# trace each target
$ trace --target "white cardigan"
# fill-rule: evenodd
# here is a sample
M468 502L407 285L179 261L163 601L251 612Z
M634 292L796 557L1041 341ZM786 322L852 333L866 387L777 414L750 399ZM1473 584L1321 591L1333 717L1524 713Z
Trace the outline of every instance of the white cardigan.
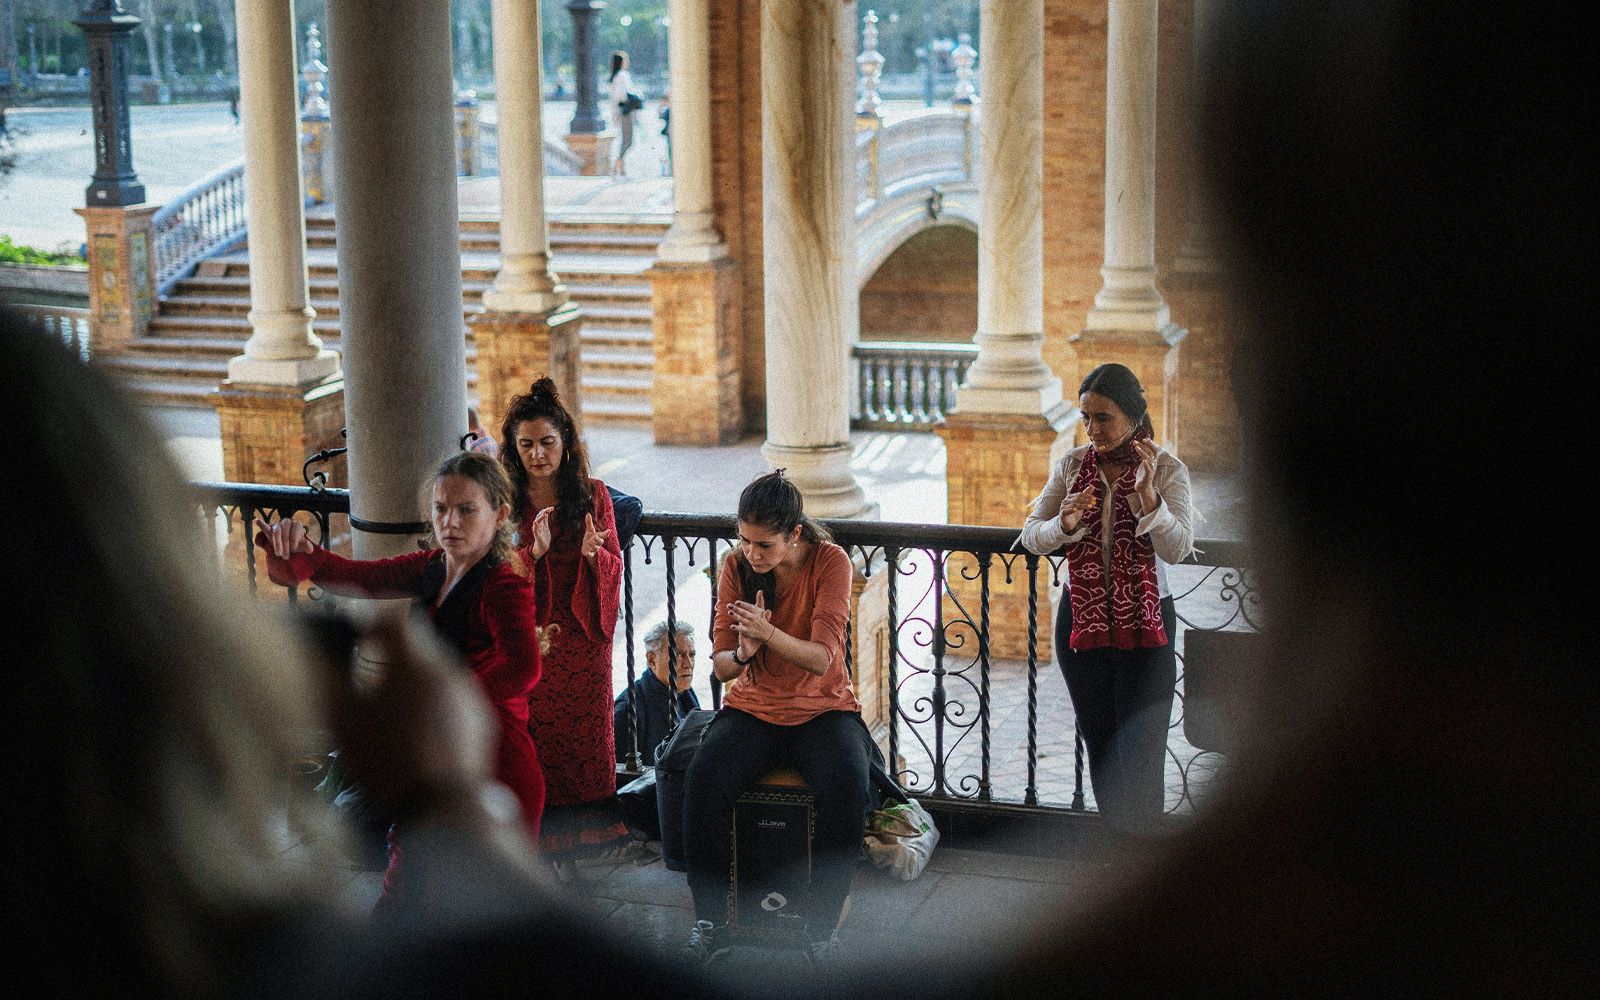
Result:
M1186 466L1177 458L1159 447L1154 486L1159 500L1155 510L1144 512L1137 492L1128 498L1138 520L1135 535L1149 534L1156 554L1156 574L1161 597L1171 596L1165 566L1178 563L1193 553L1193 511L1189 476ZM1024 524L1019 541L1029 551L1041 556L1083 538L1091 523L1085 519L1073 533L1064 532L1060 525L1060 506L1072 487L1090 445L1081 446L1068 452L1054 470ZM1113 503L1099 503L1102 547L1109 573L1112 544ZM1104 499L1110 490L1103 470L1097 470Z

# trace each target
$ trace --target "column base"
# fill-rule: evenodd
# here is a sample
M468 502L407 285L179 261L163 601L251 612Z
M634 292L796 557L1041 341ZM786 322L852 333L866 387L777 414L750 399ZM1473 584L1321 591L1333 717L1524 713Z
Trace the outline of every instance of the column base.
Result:
M525 313L484 311L473 316L467 323L476 341L479 409L484 425L496 432L513 396L526 393L533 380L548 374L555 382L565 407L581 421L579 338L581 312L570 302L546 313Z
M616 137L614 132L608 130L596 133L570 133L563 138L569 149L583 160L579 175L588 176L605 176L611 173L613 162L613 141Z
M732 443L740 437L743 424L741 392L741 346L739 340L739 281L737 264L727 257L703 264L657 264L648 274L652 290L654 363L652 387L652 425L656 444L715 446Z
M952 413L937 429L947 448L947 510L949 523L1020 527L1053 467L1073 444L1071 429L1074 408L1063 400L1041 414ZM1005 578L1005 567L996 558L990 567L990 656L999 659L1026 659L1028 652L1028 579L1023 555L1014 562L1009 584ZM982 590L976 557L952 554L948 560L947 585L977 627ZM1036 592L1035 651L1041 663L1052 655L1050 624L1050 575L1042 565ZM960 617L962 613L947 598L946 617Z
M1184 318L1188 332L1177 365L1175 397L1181 406L1182 458L1192 471L1235 471L1241 466L1241 442L1237 408L1230 373L1237 337L1227 279L1215 273L1173 273L1163 284L1172 307Z
M211 398L219 417L225 478L231 482L302 486L304 461L319 450L344 446L340 433L345 424L342 376L335 375L307 386L283 386L224 381ZM344 455L318 466L328 474L328 486L344 486L348 482Z
M1176 452L1180 425L1176 387L1180 344L1188 333L1184 328L1168 323L1155 332L1148 331L1085 329L1071 338L1071 345L1078 358L1080 379L1099 364L1111 362L1121 363L1133 371L1144 388L1156 439Z
M762 456L775 468L784 469L786 475L802 493L806 514L818 518L850 518L870 520L879 518L881 508L877 503L868 501L849 468L852 451L849 443L808 447L780 445L769 441L762 446Z

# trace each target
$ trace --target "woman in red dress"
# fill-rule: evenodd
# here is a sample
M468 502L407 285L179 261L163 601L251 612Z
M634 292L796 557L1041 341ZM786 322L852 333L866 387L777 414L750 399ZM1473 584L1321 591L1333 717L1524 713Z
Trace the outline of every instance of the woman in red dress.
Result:
M514 487L513 520L518 526L520 551L530 565L540 626L556 625L544 663L544 680L531 696L529 726L540 749L548 796L540 850L554 861L602 848L628 834L614 806L615 776L612 701L612 637L617 616L622 560L614 528L613 506L603 482L589 477L586 451L570 413L562 406L551 378L540 378L526 394L513 397L502 427L500 456Z
M494 709L498 728L495 777L517 796L530 838L538 843L545 796L545 783L535 744L528 731L528 695L540 677L541 659L532 583L510 536L512 485L496 460L475 452L462 452L443 462L433 478L429 512L435 548L386 559L367 561L349 560L311 543L305 525L289 518L269 525L258 518L256 544L265 550L268 574L275 583L293 585L309 581L332 592L377 598L411 597L426 611L439 633L466 661ZM396 840L392 836L389 885L397 868Z

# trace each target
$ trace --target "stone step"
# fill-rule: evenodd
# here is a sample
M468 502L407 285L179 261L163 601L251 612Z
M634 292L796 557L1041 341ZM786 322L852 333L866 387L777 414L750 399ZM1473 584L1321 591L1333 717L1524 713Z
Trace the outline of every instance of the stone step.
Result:
M624 375L649 379L653 372L653 355L649 352L596 348L584 344L581 354L582 373L584 384L589 384L592 376Z
M585 402L591 392L599 393L608 398L637 398L648 402L653 378L650 374L609 372L603 373L585 374L582 380Z
M608 326L597 324L585 323L580 328L580 341L586 355L591 346L598 348L629 348L653 355L653 337L649 328Z
M585 387L582 406L584 423L591 426L596 425L638 427L649 427L652 419L652 407L648 397L641 401L630 399L615 399L604 396L591 397L590 391Z

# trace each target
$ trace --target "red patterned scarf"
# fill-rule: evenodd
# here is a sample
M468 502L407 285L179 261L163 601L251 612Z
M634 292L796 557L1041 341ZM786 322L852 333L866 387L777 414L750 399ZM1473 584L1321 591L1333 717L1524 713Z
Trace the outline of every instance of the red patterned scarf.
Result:
M1088 529L1081 540L1067 545L1072 622L1070 646L1073 650L1105 648L1129 649L1159 647L1168 641L1161 615L1153 545L1148 534L1136 536L1137 519L1131 505L1139 460L1132 441L1151 439L1152 430L1141 425L1126 443L1100 457L1092 446L1085 454L1070 491L1101 490L1098 472L1100 460L1122 465L1123 471L1112 487L1111 576L1107 579L1100 525L1102 512L1098 505L1085 514Z

